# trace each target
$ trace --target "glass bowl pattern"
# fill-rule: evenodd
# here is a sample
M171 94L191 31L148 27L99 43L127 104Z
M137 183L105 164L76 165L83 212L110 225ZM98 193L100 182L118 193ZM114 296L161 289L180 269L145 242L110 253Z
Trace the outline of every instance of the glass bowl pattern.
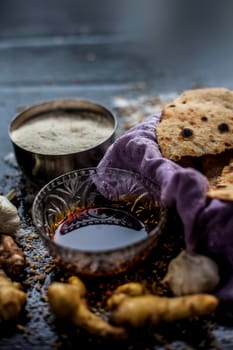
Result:
M109 275L121 272L131 267L138 262L143 261L155 246L166 222L166 209L160 201L160 188L138 174L124 170L111 168L87 168L70 172L60 176L50 182L41 189L34 200L32 211L33 221L36 228L50 254L60 263L75 273L87 275ZM86 226L98 224L111 224L137 228L138 225L144 225L147 234L146 237L133 243L111 249L86 250L69 247L56 243L53 239L56 229L62 222L64 232Z

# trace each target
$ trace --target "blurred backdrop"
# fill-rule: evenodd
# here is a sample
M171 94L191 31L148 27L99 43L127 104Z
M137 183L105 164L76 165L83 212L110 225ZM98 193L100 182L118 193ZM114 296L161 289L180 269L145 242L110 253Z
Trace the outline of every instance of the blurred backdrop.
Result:
M150 82L153 86L153 78L160 77L167 79L166 88L170 81L174 88L174 79L182 80L187 75L195 75L200 82L208 84L220 84L232 85L232 31L233 27L232 16L233 3L229 1L202 0L164 0L100 0L96 1L90 0L0 0L0 49L8 49L8 69L0 56L0 82L6 82L11 73L17 76L19 70L25 69L21 66L11 68L13 63L24 58L22 53L22 49L42 47L34 56L28 58L27 66L38 70L42 68L38 61L42 55L47 55L43 47L73 47L68 58L65 51L58 53L57 60L64 58L63 66L70 65L74 75L78 77L79 73L74 67L74 59L78 61L80 57L74 47L80 45L84 46L99 44L105 45L107 41L106 56L112 49L113 55L119 42L125 43L125 47L121 51L121 60L125 58L129 65L137 65L144 66L144 74L150 77ZM72 73L63 67L60 72L60 78L54 76L55 80L66 80L63 75ZM95 52L90 52L89 59L93 61L97 58ZM25 72L24 80L26 81L29 72ZM98 67L96 67L96 78L98 82ZM45 74L54 75L53 68L50 73ZM53 64L45 60L45 64ZM116 64L120 62L116 58ZM164 84L162 80L161 89ZM100 69L99 74L103 74Z

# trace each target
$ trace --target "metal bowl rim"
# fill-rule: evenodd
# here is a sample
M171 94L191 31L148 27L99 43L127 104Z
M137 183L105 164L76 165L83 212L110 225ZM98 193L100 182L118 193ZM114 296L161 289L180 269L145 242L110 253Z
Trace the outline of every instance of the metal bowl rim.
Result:
M8 135L13 145L26 152L32 154L42 157L47 157L56 158L64 156L70 156L79 154L83 155L87 152L93 151L97 149L103 145L114 136L118 125L117 119L114 113L104 106L94 101L82 99L75 99L65 98L63 99L56 99L50 100L30 106L21 112L15 115L10 122L8 129ZM25 114L30 118L30 114L33 119L33 112L38 108L43 107L41 108L50 107L47 112L64 108L71 108L71 105L75 106L77 103L77 110L80 105L87 106L88 110L88 106L97 107L105 113L102 115L107 115L112 118L113 122L113 128L110 134L100 143L92 147L84 149L85 150L80 151L58 154L40 153L35 151L31 151L21 146L13 140L11 135L15 123L22 118L25 118Z

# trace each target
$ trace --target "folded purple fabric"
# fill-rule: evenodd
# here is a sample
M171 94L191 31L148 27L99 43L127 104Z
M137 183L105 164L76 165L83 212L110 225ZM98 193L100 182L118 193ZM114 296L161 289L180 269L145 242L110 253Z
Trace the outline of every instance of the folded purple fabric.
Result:
M185 237L186 247L188 251L198 251L211 256L218 261L219 258L224 259L227 265L228 263L233 274L233 203L216 200L208 200L206 197L206 191L208 184L207 179L199 172L191 168L184 168L169 160L162 157L156 140L155 129L160 119L160 115L156 115L148 118L142 123L135 127L119 138L115 142L108 150L98 167L111 167L125 169L137 172L146 177L161 187L161 198L165 205L169 207L175 206L178 213L183 223ZM233 301L233 276L217 294L222 300Z

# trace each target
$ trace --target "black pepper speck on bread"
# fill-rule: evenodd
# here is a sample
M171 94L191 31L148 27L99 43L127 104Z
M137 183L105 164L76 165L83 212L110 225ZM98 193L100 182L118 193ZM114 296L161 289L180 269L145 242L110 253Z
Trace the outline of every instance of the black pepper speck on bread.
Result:
M189 90L184 92L180 96L164 107L162 114L161 121L156 130L157 137L163 156L172 160L177 161L183 157L188 156L192 156L199 157L208 154L218 154L233 148L233 91L223 88L207 88L203 89Z

